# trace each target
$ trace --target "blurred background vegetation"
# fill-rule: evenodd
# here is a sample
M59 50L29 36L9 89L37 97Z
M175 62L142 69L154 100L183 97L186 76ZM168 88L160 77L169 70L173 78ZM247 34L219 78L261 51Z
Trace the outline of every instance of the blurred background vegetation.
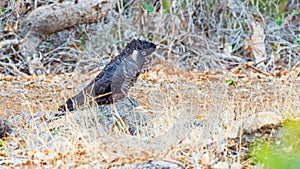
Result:
M0 63L1 74L14 74L11 63L19 70L28 74L43 74L68 72L76 70L89 70L94 67L101 66L108 62L110 58L116 56L121 48L132 38L146 39L168 46L174 53L169 55L166 51L159 51L156 55L161 61L168 60L183 69L199 69L203 71L212 71L230 69L244 63L253 62L261 71L274 73L278 70L289 70L299 62L299 44L300 40L299 33L299 2L295 0L169 0L149 0L145 1L119 0L107 15L96 23L79 25L74 28L51 35L47 40L43 42L32 56L21 56L17 45L10 45L0 49L1 54ZM30 12L39 7L59 2L52 0L3 0L0 4L0 41L17 37L22 22ZM260 55L261 59L256 58ZM257 41L260 37L262 40Z

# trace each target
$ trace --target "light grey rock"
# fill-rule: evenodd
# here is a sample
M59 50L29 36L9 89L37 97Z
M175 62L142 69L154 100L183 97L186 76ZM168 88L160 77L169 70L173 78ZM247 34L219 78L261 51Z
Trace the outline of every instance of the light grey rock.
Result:
M12 131L12 126L10 122L7 120L0 118L0 139L1 139L8 136L8 135L12 133L13 129Z
M279 115L274 112L262 112L254 114L243 120L242 125L242 131L247 133L251 133L251 132L256 130L262 127L263 126L269 125L271 124L276 125L282 123L284 119Z
M128 169L132 168L145 169L179 169L184 168L184 164L178 161L172 160L150 160L145 162L139 163L129 164L123 165L125 166L111 167L114 169Z
M118 120L120 120L127 115L132 111L138 106L138 102L135 99L131 98L127 98L117 103L110 105L102 105L98 107L97 111L97 115L99 119L99 121L107 130L111 128Z

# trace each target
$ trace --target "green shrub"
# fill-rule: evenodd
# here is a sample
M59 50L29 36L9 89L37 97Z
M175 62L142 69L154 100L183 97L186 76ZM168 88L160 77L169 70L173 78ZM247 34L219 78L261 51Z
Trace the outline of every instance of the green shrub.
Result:
M280 130L277 136L271 141L266 139L262 141L257 140L251 147L251 155L256 163L263 164L264 168L277 169L296 169L300 168L300 126L299 121L286 120L283 126Z

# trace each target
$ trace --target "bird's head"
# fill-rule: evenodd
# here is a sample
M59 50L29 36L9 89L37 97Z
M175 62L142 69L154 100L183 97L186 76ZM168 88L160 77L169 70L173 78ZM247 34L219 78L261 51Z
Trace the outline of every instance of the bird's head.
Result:
M128 44L128 46L132 51L131 59L135 62L140 69L144 69L148 67L152 59L152 58L151 54L156 50L156 46L154 43L146 41L140 40L135 40L137 39L133 40Z
M156 47L156 45L154 43L146 41L140 40L135 40L137 39L133 40L132 40L129 45L130 45L130 48L131 46L133 50L138 50L136 51L141 52L142 55L145 56L149 55L155 51Z

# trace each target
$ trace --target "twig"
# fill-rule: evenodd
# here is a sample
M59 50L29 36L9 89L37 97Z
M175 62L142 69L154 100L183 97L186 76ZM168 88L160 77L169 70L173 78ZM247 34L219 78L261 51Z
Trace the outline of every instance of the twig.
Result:
M21 42L17 39L11 39L9 40L5 40L0 42L0 48L3 48L1 47L7 46L13 44L18 44Z
M242 58L236 56L224 54L220 54L219 57L223 59L234 60L240 63L244 62L246 61Z
M245 65L255 70L264 75L268 76L270 76L261 70L253 66L246 63Z
M10 71L14 74L18 75L24 78L29 78L29 75L26 74L18 70L18 68L13 64L2 62L0 62L0 66L1 65L5 67L11 67L12 69L12 70L8 68L6 68L10 70L8 71Z

